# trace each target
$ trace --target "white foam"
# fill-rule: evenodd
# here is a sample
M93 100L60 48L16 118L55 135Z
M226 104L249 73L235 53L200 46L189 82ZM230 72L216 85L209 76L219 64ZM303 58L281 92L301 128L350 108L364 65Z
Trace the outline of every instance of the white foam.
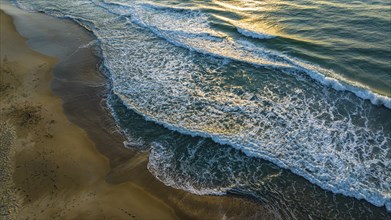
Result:
M327 129L336 132L342 130L344 124L349 122L343 121L338 122L330 128L318 128L313 131L305 129L295 131L295 139L298 134L302 138L306 139L309 134L315 132L316 137L311 135L309 138L314 138L316 142L303 143L306 149L297 156L295 150L282 149L279 145L282 142L296 141L289 136L284 139L280 132L287 134L285 130L281 131L276 127L271 131L265 132L267 138L259 133L255 134L251 131L247 131L235 136L206 132L201 130L185 129L183 124L180 126L164 121L161 119L157 120L153 117L149 116L138 108L129 104L130 100L120 95L124 102L128 107L145 116L146 120L150 120L163 125L167 128L185 134L212 138L215 142L223 144L229 144L251 156L261 157L274 163L281 167L290 169L295 173L305 177L313 183L333 192L355 197L359 199L364 198L378 206L387 205L390 201L390 196L388 193L389 183L382 182L380 188L386 190L381 193L374 187L368 187L361 188L366 180L364 180L366 175L363 167L364 165L355 158L353 150L359 145L358 141L363 141L358 137L355 130L349 131L356 137L345 143L344 152L335 151L331 139L332 135L326 133ZM383 157L380 161L387 167L390 162L386 157L388 151L384 151ZM319 126L317 121L309 121L311 124L301 124L300 127L314 127ZM305 110L300 116L296 116L299 121L305 120ZM380 143L384 148L389 141L389 137ZM295 157L299 156L301 163L297 164ZM350 175L360 175L359 179L350 177ZM349 135L344 133L340 135L342 139ZM333 167L323 167L329 162ZM379 181L389 174L380 174L386 176L380 177ZM364 161L372 165L375 164L369 161ZM346 170L341 170L342 167L350 168ZM277 109L282 110L283 108L277 106ZM318 147L309 147L314 144ZM284 104L293 105L289 102ZM280 149L276 152L274 148ZM355 126L351 124L347 127ZM303 168L311 172L304 171ZM284 146L289 148L293 146ZM313 155L309 158L305 158L311 155ZM252 135L260 135L255 137ZM276 153L278 155L271 156ZM342 159L339 155L343 155ZM303 105L298 108L303 108ZM318 135L321 138L317 139ZM243 133L251 135L244 135ZM370 146L366 146L365 149ZM281 156L276 156L282 154Z
M148 29L160 37L177 46L183 47L204 54L262 66L268 66L276 68L291 68L295 70L299 70L306 74L323 85L331 87L338 91L349 91L363 99L370 100L372 104L379 105L383 105L388 108L391 108L391 98L374 92L365 86L356 82L353 82L330 70L293 58L281 53L257 46L248 46L249 44L243 44L244 40L236 41L212 29L209 24L207 16L197 11L187 9L173 8L146 3L139 4L135 3L113 1L111 4L119 4L123 9L114 11L122 15L127 15L131 14L131 21ZM266 39L275 36L254 32L243 28L237 27L238 31L247 36Z
M198 195L225 195L227 191L233 187L210 187L203 185L197 187L195 181L191 181L186 178L180 178L176 176L178 176L177 169L175 169L175 163L167 163L167 160L173 159L173 155L168 151L160 144L155 142L152 146L147 167L150 172L158 179L166 185L177 189L181 189L192 193Z

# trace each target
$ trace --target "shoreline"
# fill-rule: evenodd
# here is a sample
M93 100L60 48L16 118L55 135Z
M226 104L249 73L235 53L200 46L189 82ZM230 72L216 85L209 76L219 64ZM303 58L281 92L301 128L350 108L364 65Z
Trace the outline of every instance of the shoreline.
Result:
M25 27L30 22L18 17L17 13L31 14L31 16L41 16L66 23L70 26L77 26L73 22L50 17L46 15L23 12L14 12L13 21L21 24L16 24L18 31L26 31L28 35L28 46L47 55L57 55L59 62L53 65L53 70L46 74L53 74L50 84L50 91L60 98L64 113L69 121L81 128L86 132L85 136L91 141L90 145L97 149L96 156L104 159L108 165L104 172L100 171L102 184L108 184L113 188L117 187L123 190L134 187L146 194L142 196L151 196L162 202L170 211L165 212L172 215L168 219L180 218L185 219L202 218L242 217L247 218L272 215L259 204L248 199L239 197L200 196L166 186L149 173L147 169L147 153L137 152L127 149L123 145L124 139L117 132L114 121L105 106L105 97L108 91L106 87L107 80L96 70L100 59L91 48L80 50L75 48L78 53L70 52L74 59L67 60L67 54L58 54L58 48L52 48L53 45L43 45L39 40L47 43L51 40L56 44L59 39L52 39L39 32L39 30L32 31ZM133 193L128 196L124 195L118 196L126 200L133 197ZM139 204L150 209L151 203L147 202ZM89 37L85 44L90 42L92 36ZM141 218L147 218L150 211ZM80 27L74 27L80 30L87 31ZM82 60L79 64L77 58ZM165 215L158 215L162 218Z
M10 158L14 163L13 172L13 185L6 191L13 190L17 199L14 204L9 204L9 201L3 201L12 208L17 207L14 212L4 213L4 218L19 219L29 217L41 219L54 218L63 218L67 219L78 218L128 218L137 219L141 217L176 219L175 215L171 209L159 200L132 183L113 185L106 183L105 176L109 169L108 160L95 149L95 145L88 137L84 130L69 122L62 110L63 101L53 95L48 85L54 80L52 73L57 66L60 59L46 56L33 51L25 44L26 38L19 36L12 23L12 18L1 11L2 21L2 49L1 53L2 67L2 99L1 119L6 119L15 128L16 134L15 141L12 147L15 152L14 158ZM148 208L144 205L149 203Z

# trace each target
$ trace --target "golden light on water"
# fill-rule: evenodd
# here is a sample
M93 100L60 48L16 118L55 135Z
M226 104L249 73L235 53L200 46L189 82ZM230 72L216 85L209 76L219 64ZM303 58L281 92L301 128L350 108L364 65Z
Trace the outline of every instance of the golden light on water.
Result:
M264 1L244 0L223 1L219 0L213 0L213 4L215 5L215 9L230 12L236 16L229 16L232 14L222 15L214 15L214 17L218 19L228 23L233 26L246 30L259 33L263 33L267 35L271 35L276 36L280 35L281 29L282 29L277 22L273 22L270 18L268 18L266 12L275 11L274 5Z
M223 1L219 1L217 0L212 2L216 4L225 8L234 10L239 11L256 11L262 9L262 8L265 3L263 2L249 0L245 0Z
M256 33L261 33L266 35L282 37L283 38L320 45L324 45L326 42L300 35L300 33L287 33L284 31L288 21L283 20L287 18L283 16L275 16L286 8L294 9L298 12L308 10L319 10L319 5L311 4L303 4L303 2L293 2L278 0L266 0L262 1L250 0L214 0L211 2L215 5L211 9L225 12L218 15L216 14L212 15L217 19L223 21L233 26ZM339 3L327 2L323 4L332 5L336 7L348 7L348 5Z

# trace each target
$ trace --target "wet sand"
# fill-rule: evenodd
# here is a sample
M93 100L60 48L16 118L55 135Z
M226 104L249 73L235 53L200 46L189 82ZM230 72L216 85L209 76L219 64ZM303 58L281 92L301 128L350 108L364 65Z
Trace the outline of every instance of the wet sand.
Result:
M8 192L1 197L1 215L6 218L24 219L28 218L45 219L216 219L228 218L243 219L275 218L273 211L263 208L261 204L242 198L230 196L199 196L165 186L151 175L147 169L148 152L137 152L124 148L123 143L124 139L117 130L114 122L109 113L105 108L105 96L109 91L108 80L98 72L99 57L93 43L94 36L70 21L51 18L45 15L26 13L2 3L2 8L13 17L18 32L13 25L12 18L1 12L1 98L0 102L1 140L1 165L7 168L1 175L5 187L0 190ZM21 37L19 33L28 38Z

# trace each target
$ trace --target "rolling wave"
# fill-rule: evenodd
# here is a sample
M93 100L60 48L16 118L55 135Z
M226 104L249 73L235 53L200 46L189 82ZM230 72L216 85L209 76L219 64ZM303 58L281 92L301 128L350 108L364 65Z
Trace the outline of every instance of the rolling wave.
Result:
M391 110L391 98L374 92L362 84L348 80L337 74L334 71L322 68L316 65L273 51L252 44L244 40L235 40L217 31L210 27L207 16L198 11L188 9L174 8L147 3L137 4L126 1L120 3L116 1L112 1L107 5L107 1L102 2L98 0L97 4L103 7L112 6L106 9L111 11L114 4L121 7L113 10L120 15L131 15L131 21L148 29L160 37L177 46L181 46L190 50L209 55L249 63L254 65L267 66L278 68L289 68L294 71L299 70L306 74L323 85L331 87L339 91L348 91L365 100L370 100L373 105L383 105ZM239 33L252 38L265 39L269 39L275 36L256 32L242 28L236 27Z

